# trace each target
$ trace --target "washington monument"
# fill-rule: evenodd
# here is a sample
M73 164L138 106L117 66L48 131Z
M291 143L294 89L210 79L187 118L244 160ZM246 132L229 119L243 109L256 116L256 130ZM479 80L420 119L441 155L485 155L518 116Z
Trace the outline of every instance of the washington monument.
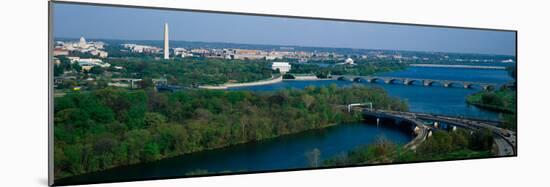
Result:
M164 25L164 59L169 59L169 36L168 25L166 22Z

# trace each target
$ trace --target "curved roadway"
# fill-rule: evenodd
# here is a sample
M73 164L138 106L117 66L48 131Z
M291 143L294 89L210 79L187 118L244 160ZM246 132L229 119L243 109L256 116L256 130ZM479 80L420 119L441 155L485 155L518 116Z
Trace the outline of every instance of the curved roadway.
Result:
M384 117L391 117L406 120L416 125L415 131L417 135L412 141L405 145L406 148L414 149L427 138L431 127L426 126L421 120L426 120L442 122L453 125L474 130L484 129L488 129L495 135L494 139L497 150L497 156L511 156L516 154L517 150L516 146L517 142L516 132L498 127L499 122L470 119L436 115L423 113L406 112L402 112L382 110L377 110L363 109L363 113L365 114Z

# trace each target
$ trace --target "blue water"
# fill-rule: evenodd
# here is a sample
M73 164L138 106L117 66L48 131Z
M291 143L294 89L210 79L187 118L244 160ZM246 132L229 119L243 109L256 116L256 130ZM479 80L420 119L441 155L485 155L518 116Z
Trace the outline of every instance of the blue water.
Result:
M397 77L419 78L424 79L449 80L468 81L473 82L496 83L500 84L508 82L512 80L512 79L505 70L487 70L473 69L451 68L441 68L419 67L410 67L406 69L407 70L379 74L380 76Z
M231 88L235 90L270 91L279 89L290 88L302 89L308 86L323 86L335 84L341 87L350 86L354 84L360 84L375 87L380 87L387 91L390 96L402 99L408 102L410 111L430 113L454 116L461 116L481 119L494 120L498 120L502 118L502 114L469 105L465 102L466 96L480 91L479 88L475 89L467 89L460 87L447 88L440 85L436 85L428 87L420 85L386 84L382 82L369 83L365 82L356 82L333 80L303 81L292 80L274 84L249 87L245 87ZM491 83L501 85L512 80L512 79L505 70L486 70L470 69L448 68L436 68L410 67L405 70L379 74L379 76L416 78L421 79L450 80Z
M319 129L275 138L218 149L199 152L161 160L156 162L133 165L57 180L55 184L66 184L133 180L178 177L200 170L215 173L223 172L264 171L304 168L308 168L308 161L305 154L316 148L321 151L320 160L327 159L360 146L371 144L375 142L377 138L383 136L399 144L404 144L412 139L411 135L395 129L369 124L343 124L323 129ZM368 86L381 87L394 97L407 100L411 111L432 113L449 115L474 117L484 119L500 119L500 113L488 111L472 106L468 106L465 102L466 96L479 91L475 89L453 88L447 88L440 86L427 87L420 85L413 85L374 83L360 83ZM486 70L414 67L402 71L380 74L384 76L448 80L456 80L502 84L512 80L504 70ZM274 84L250 87L233 88L232 90L270 91L286 88L294 88L301 89L311 85L320 86L335 84L341 87L350 86L355 83L347 81L323 80L321 81L286 81Z
M125 180L148 179L184 176L190 172L201 170L206 170L211 173L228 172L259 171L293 169L309 167L309 162L305 154L316 148L320 150L320 159L324 160L353 149L359 146L374 143L380 136L389 139L398 144L404 144L411 140L412 136L401 131L385 127L360 123L361 124L345 124L283 136L271 139L212 150L199 152L162 160L156 162L127 166L68 178L56 181L57 184L71 184L85 182L104 182Z

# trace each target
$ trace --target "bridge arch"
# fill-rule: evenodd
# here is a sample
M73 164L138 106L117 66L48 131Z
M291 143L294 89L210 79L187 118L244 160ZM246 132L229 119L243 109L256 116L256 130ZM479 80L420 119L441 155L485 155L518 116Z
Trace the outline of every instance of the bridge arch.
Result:
M338 76L336 80L338 80L343 81L348 79L344 76Z
M426 86L430 86L439 85L444 86L444 83L436 80L424 80L423 82L425 87Z
M423 80L419 79L404 79L403 82L403 84L408 85L414 85L416 84L421 85L423 84Z
M329 79L335 80L346 81L361 82L376 83L395 84L414 85L414 84L426 86L456 87L462 87L468 89L473 89L488 90L495 89L496 85L492 83L476 82L472 82L456 80L445 80L425 79L417 78L395 77L373 76L344 75L331 75Z
M474 88L474 84L473 83L465 82L463 83L463 87L467 89L471 89Z
M353 82L361 82L368 81L368 80L362 77L355 77L354 79L353 77Z
M373 77L366 80L370 83L377 83L375 82L379 81L385 82L385 80L381 78L377 77Z
M393 84L398 82L403 83L404 83L405 80L400 78L388 78L383 81L387 84Z
M484 85L481 85L482 89L485 90L494 90L495 88L495 86L488 84Z
M464 86L465 84L461 82L450 81L443 84L445 85L443 86L448 87L466 87Z

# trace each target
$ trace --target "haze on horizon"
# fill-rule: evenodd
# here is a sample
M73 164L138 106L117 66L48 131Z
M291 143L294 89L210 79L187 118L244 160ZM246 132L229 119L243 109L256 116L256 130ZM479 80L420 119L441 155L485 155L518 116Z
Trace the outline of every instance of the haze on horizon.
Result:
M170 27L170 40L181 41L213 42L228 43L291 46L345 48L416 51L508 55L515 56L516 50L516 32L449 28L402 25L392 24L366 23L303 19L226 14L150 9L129 8L72 4L54 3L53 14L53 38L77 38L81 36L88 38L130 40L163 40L163 24L168 23Z

